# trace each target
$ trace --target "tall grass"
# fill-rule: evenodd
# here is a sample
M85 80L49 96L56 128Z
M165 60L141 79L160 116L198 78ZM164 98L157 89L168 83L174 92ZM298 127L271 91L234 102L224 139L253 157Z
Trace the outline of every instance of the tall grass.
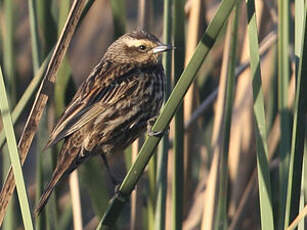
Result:
M290 146L290 125L289 112L287 107L288 101L288 91L289 73L290 75L289 66L289 45L290 25L289 14L290 12L289 7L289 3L285 1L278 1L278 12L280 24L279 23L278 32L279 37L278 46L278 109L280 116L281 136L279 153L281 162L279 169L279 183L281 193L279 201L280 205L280 220L278 223L279 229L283 229L288 224L283 224L285 221L285 209L287 189L288 179L289 160Z
M26 190L23 173L21 167L20 159L19 158L17 144L10 113L9 105L6 93L1 67L0 68L0 90L1 98L0 105L1 113L3 121L3 127L6 134L8 146L10 160L12 164L12 168L16 179L17 192L20 206L22 215L23 222L26 230L34 229L31 216L28 198L27 195Z
M261 224L261 229L274 229L273 210L272 203L271 190L271 186L268 161L268 154L266 137L266 126L264 110L264 98L262 89L262 85L260 65L258 35L256 20L255 4L253 0L248 0L247 3L248 30L249 38L249 42L251 62L251 73L253 90L254 112L256 126L255 130L256 134L257 167L258 171L259 195L260 202Z
M169 147L170 149L169 135L165 134L160 144L157 154L158 154L157 161L157 175L156 188L157 186L156 194L155 217L155 230L162 230L166 229L166 215L167 211L166 207L167 189L168 183L167 172L169 157L168 158ZM172 0L166 0L164 3L164 13L163 18L164 22L163 27L163 42L170 45L172 37L172 17L171 12ZM168 52L163 55L163 64L165 71L166 81L166 85L164 103L169 98L171 89L171 84L172 62L172 52Z
M165 104L152 131L166 131L159 148L155 153L160 137L148 137L139 152L126 151L126 162L118 155L111 159L112 173L119 178L126 176L116 194L107 176L99 158L94 158L83 164L71 181L78 182L70 186L70 193L65 189L66 180L60 183L42 215L36 221L36 229L178 229L235 229L305 229L306 225L307 175L306 158L306 105L307 71L306 66L307 34L306 29L307 5L304 0L286 1L222 0L164 1L164 5L156 1L139 1L139 7L122 0L100 1L75 0L73 4L68 1L31 0L18 4L14 1L1 1L0 14L1 43L0 64L5 72L0 78L1 121L0 126L1 165L3 182L0 195L0 225L2 229L34 229L31 211L50 176L59 146L41 152L56 118L61 115L79 84L86 77L112 41L127 31L141 27L158 36L162 42L174 45L177 49L164 55L162 59L167 79ZM16 180L18 204L9 209L6 204L14 204L10 199ZM62 33L73 5L79 9L66 25L66 32ZM138 188L136 197L130 207L127 203L137 183ZM46 88L46 73L50 82L54 82L54 88ZM33 93L38 95L34 102L37 106L32 111ZM122 175L122 168L128 168L127 175ZM38 136L30 149L34 135ZM18 147L15 138L20 138ZM12 171L7 175L9 165ZM83 52L76 55L78 49Z
M3 44L2 43L3 51L3 58L4 76L6 80L7 86L6 86L9 97L8 96L11 106L14 106L16 102L16 82L17 84L16 77L15 65L14 44L13 40L15 30L14 21L14 5L12 1L3 1L3 7L5 8L4 17L3 15L4 21L5 29L2 34L2 38ZM4 223L4 228L8 230L14 229L16 227L14 221L15 198L14 197L8 209L7 217ZM3 180L5 180L5 175L10 167L10 162L9 153L6 145L3 149L3 170L2 168L3 176ZM5 136L3 131L1 137L5 138Z
M178 229L178 230L182 229L183 216L184 194L183 196L184 188L184 117L183 106L184 105L180 104L177 109L176 113L174 117L174 125L173 148L173 159L172 202L172 229L174 230ZM173 18L173 38L174 46L178 48L174 50L174 70L173 85L177 84L180 76L183 71L184 67L185 55L185 37L181 34L185 34L185 30L184 23L185 25L184 12L184 0L178 0L174 1Z

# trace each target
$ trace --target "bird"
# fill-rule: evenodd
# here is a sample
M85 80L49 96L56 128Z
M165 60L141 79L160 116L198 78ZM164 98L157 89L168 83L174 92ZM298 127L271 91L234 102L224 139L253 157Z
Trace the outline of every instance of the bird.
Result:
M169 44L164 44L154 35L143 30L135 30L121 36L108 47L105 53L93 70L83 82L61 116L51 133L45 149L64 139L64 142L57 158L57 163L50 180L43 193L35 210L36 217L40 214L47 202L54 188L62 178L68 175L87 159L100 154L107 164L106 156L122 151L147 130L149 135L158 135L162 133L150 131L152 126L158 115L163 102L166 79L160 56L163 52L172 50L173 46ZM110 166L106 164L108 171Z

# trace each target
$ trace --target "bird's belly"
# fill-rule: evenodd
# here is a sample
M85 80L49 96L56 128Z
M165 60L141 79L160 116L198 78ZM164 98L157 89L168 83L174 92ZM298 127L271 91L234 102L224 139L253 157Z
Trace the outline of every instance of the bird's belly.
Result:
M144 132L146 129L148 117L148 113L144 110L134 110L126 113L126 115L118 117L114 119L107 122L107 127L101 132L99 140L97 145L101 148L104 153L111 153L121 151L123 150Z

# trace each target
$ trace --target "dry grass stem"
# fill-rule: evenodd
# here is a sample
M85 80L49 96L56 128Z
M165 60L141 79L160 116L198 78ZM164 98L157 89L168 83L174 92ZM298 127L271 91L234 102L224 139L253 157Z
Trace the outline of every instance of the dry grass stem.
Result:
M202 13L202 0L192 0L189 14L188 27L187 40L186 44L185 65L189 62L198 43L200 34L200 27L203 26ZM192 190L191 186L192 184L191 178L192 162L192 156L194 152L199 152L195 144L196 136L196 132L185 132L184 141L184 196L184 200L186 201L190 200L188 198ZM184 99L184 120L190 120L193 112L197 106L197 89L195 81L190 87L187 92ZM184 216L187 211L187 209L190 204L188 202L184 202Z
M70 174L69 179L69 183L71 198L72 206L73 218L74 230L81 230L83 229L82 212L80 197L80 193L78 175L78 170L75 170Z
M73 4L69 15L65 25L52 56L43 80L39 89L33 106L25 126L18 144L21 163L23 164L25 160L31 145L33 139L38 128L38 125L45 107L53 85L55 81L56 74L63 59L82 12L86 2L86 0L75 0ZM1 191L0 198L0 226L1 226L5 213L7 206L15 188L15 182L11 166L9 172Z
M295 229L295 228L299 223L301 221L305 218L306 218L307 214L307 206L306 204L304 208L294 220L287 229L287 230L291 230Z
M208 179L205 198L208 202L205 203L204 209L204 213L202 221L202 230L209 229L215 229L214 222L216 216L216 212L218 204L217 201L218 199L220 178L219 173L220 166L222 157L221 152L221 148L222 144L221 142L223 125L224 109L228 68L228 64L230 48L231 40L232 25L233 17L231 17L228 22L227 30L226 34L225 41L222 65L220 76L219 85L219 90L215 107L213 129L211 143L213 150L213 158Z

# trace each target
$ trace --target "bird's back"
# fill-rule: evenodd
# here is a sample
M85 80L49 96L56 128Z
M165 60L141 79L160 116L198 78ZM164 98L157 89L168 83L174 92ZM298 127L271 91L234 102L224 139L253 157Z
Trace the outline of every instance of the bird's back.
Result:
M131 70L128 76L124 79L115 83L112 94L105 96L111 98L101 99L110 101L99 115L80 130L80 133L83 133L83 138L77 138L83 140L83 148L87 151L101 151L101 153L110 153L122 150L135 140L139 135L145 131L149 120L156 117L159 111L163 101L164 91L164 73L161 64L141 68L137 67Z

